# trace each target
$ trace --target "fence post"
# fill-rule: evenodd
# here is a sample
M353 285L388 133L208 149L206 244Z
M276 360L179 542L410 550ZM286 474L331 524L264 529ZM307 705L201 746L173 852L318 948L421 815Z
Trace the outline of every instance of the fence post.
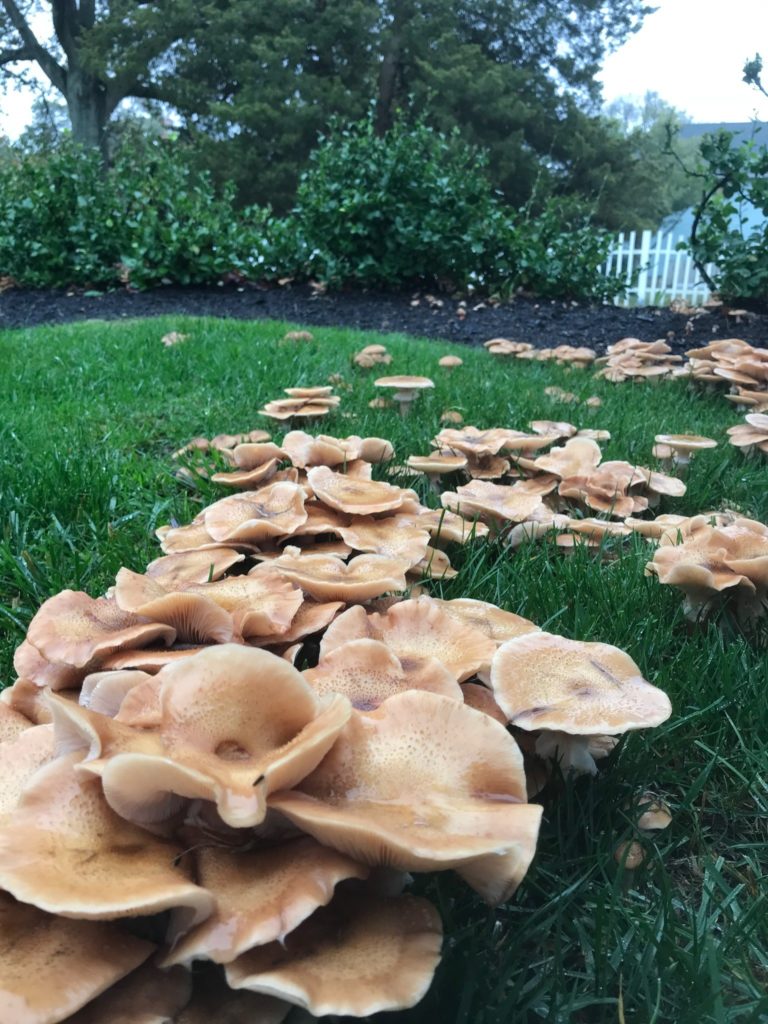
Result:
M648 285L648 265L650 258L650 248L651 234L650 230L643 230L641 234L639 273L637 283L637 296L639 304L645 304Z

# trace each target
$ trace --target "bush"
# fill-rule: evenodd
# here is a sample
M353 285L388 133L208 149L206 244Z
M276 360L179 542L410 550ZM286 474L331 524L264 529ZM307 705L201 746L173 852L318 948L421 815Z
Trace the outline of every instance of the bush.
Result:
M768 148L749 142L733 147L733 134L723 130L713 135L705 136L700 148L701 162L700 172L705 178L705 188L696 212L689 248L703 277L726 300L752 300L764 305L768 300L768 219L749 229L742 208L742 202L751 204L768 217ZM717 268L711 279L705 270L707 263L714 263Z
M583 212L551 200L538 217L525 210L520 215L503 206L492 192L486 175L487 159L483 152L462 142L456 134L447 136L419 121L411 128L400 118L386 135L377 137L371 116L348 127L334 126L310 158L310 166L301 179L292 218L294 250L304 261L305 272L332 283L353 282L365 285L403 286L424 283L463 288L471 284L482 290L510 292L520 288L544 295L598 299L614 297L624 285L601 275L598 269L607 257L608 239L590 228Z
M159 283L199 284L211 282L231 271L249 274L263 262L263 241L269 216L266 211L250 210L239 216L234 209L232 188L218 194L205 174L193 174L184 161L182 148L170 140L140 137L137 132L124 139L109 171L103 171L98 154L67 141L49 152L17 152L0 170L0 271L29 286L108 285L123 282L140 288Z

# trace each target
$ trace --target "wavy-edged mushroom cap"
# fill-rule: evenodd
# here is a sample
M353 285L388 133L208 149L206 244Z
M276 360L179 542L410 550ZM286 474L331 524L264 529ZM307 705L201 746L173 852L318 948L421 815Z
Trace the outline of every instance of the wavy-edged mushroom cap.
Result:
M413 522L420 528L427 529L435 541L451 541L463 544L471 540L487 537L490 531L487 525L473 519L468 519L446 509L423 509L414 517Z
M496 649L496 643L481 631L467 623L461 624L430 598L422 597L417 599L398 602L385 613L373 613L369 615L360 607L350 608L330 625L321 642L321 659L327 657L329 653L349 641L366 638L381 641L397 656L407 669L408 663L420 661L425 658L434 657L446 667L460 683L490 661Z
M275 847L247 851L229 852L217 847L202 848L196 855L197 873L200 883L216 898L216 909L210 917L185 935L162 961L163 965L188 964L194 960L207 958L218 963L228 963L253 947L272 942L284 943L285 938L319 907L331 901L336 884L346 879L365 879L369 872L368 868L335 851L322 846L309 837L301 837Z
M449 600L432 599L432 601L453 618L474 628L499 644L511 638L531 632L537 631L541 628L528 619L501 608L491 603L468 598Z
M407 467L415 473L422 474L432 477L438 477L467 468L467 457L462 454L447 454L439 451L432 453L428 456L409 456L407 460Z
M244 560L245 555L231 548L221 547L210 549L198 549L162 556L150 562L145 573L166 589L174 589L190 584L202 584L220 579L235 565Z
M341 693L348 697L353 707L359 710L372 710L394 694L414 689L429 691L458 700L462 699L461 691L454 675L437 658L425 658L417 663L406 660L405 668L398 657L382 642L370 639L357 639L341 645L323 656L315 668L304 670L303 676L318 694Z
M5 893L0 893L0 1019L6 1024L51 1024L66 1019L144 962L155 949L153 944L123 931L111 923L74 920L52 916L32 906L18 902Z
M354 602L366 601L390 591L401 591L406 589L405 571L408 567L401 560L373 554L360 555L353 558L347 563L336 557L328 555L302 555L297 548L288 547L283 555L269 562L269 567L277 570L287 579L298 585L304 592L318 601L329 602L340 600Z
M376 1012L410 1008L425 996L440 958L442 926L438 911L426 900L412 896L381 897L368 894L340 893L327 908L319 910L286 939L284 946L276 943L250 950L225 969L229 986L280 997L317 1015L337 1014L365 1017Z
M116 576L115 599L120 608L170 626L180 642L197 644L230 642L234 637L234 624L230 614L203 594L184 591L167 591L158 583L149 577L121 568Z
M297 670L286 661L266 651L235 645L223 645L205 650L186 661L163 669L160 693L161 723L159 729L164 756L145 752L146 746L84 764L83 769L101 774L105 794L111 806L131 821L150 822L168 814L167 794L213 800L225 824L239 829L260 824L266 812L265 801L270 792L295 785L321 761L349 717L351 707L345 697L319 698Z
M307 514L304 507L305 493L301 486L287 481L281 481L253 491L226 497L208 507L204 512L205 528L212 537L219 541L243 541L258 543L272 537L291 535L306 522Z
M441 496L441 504L453 512L472 515L476 514L497 521L518 523L524 521L542 505L541 495L513 486L498 485L482 480L473 480L469 483L458 487L456 492L444 492Z
M402 505L409 492L384 482L359 480L334 472L326 466L315 466L306 471L308 482L318 500L337 511L359 515L367 515L396 510Z
M671 715L671 704L666 694L645 680L635 662L624 652L610 644L576 641L542 631L508 640L498 648L491 665L491 684L497 701L507 715L510 723L526 730L555 730L578 735L612 734L659 725Z
M530 823L540 819L541 808L527 805L522 756L514 740L498 722L460 702L433 693L410 691L392 696L372 712L355 712L322 764L294 790L270 796L270 805L319 841L366 863L420 871L451 869L489 853L502 854L523 848L529 860Z
M427 529L420 527L415 517L396 515L382 519L356 517L348 527L339 527L339 532L345 542L357 551L382 555L395 559L409 566L415 565L425 557L429 543L430 535Z
M106 803L98 779L86 777L74 770L83 755L76 753L60 757L40 769L25 789L17 805L0 826L0 886L15 897L51 913L92 920L152 914L172 908L186 908L189 925L206 918L213 908L213 897L194 884L174 864L183 849L160 840L117 816Z
M115 717L119 712L123 702L131 690L153 679L151 675L140 670L129 669L92 673L84 679L78 700L81 706L108 717Z
M45 602L32 619L27 634L27 639L46 660L75 667L83 667L116 651L141 647L157 641L170 645L175 638L175 631L170 627L120 609L115 602L104 598L94 599L85 593L65 590Z
M481 430L473 426L465 426L460 429L445 428L436 435L432 443L437 447L443 449L451 449L478 459L484 456L494 456L499 453L513 432L500 428Z
M655 439L656 443L666 445L678 452L688 455L700 450L711 449L717 447L717 441L713 439L700 435L684 434L656 434Z
M571 437L564 446L553 448L548 454L538 457L535 461L536 470L552 473L561 478L588 475L594 471L601 461L602 453L598 444L589 438L581 437Z
M303 603L294 617L288 630L281 634L275 634L252 640L257 646L267 647L275 644L280 645L288 644L305 638L324 629L331 623L335 616L345 608L345 602L341 601L320 603L310 600Z

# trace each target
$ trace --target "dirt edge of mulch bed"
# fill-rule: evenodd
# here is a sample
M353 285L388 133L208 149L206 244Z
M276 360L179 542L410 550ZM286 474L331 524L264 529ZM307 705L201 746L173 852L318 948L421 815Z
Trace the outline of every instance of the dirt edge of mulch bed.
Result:
M694 315L653 307L629 308L517 297L494 306L476 298L461 305L459 299L408 292L349 290L320 293L308 286L266 287L252 286L166 287L137 292L120 290L97 293L10 289L0 294L0 329L23 328L95 319L112 320L169 315L184 315L256 320L282 320L312 327L325 326L400 333L476 346L493 337L505 337L543 347L566 343L590 345L602 353L606 346L627 336L649 341L664 338L677 353L718 338L738 337L758 347L768 347L768 315L751 313L736 318L719 311Z

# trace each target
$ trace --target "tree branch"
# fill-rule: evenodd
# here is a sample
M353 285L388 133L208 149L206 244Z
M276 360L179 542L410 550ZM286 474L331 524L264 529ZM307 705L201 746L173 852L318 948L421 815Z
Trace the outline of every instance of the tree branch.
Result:
M41 45L32 31L21 11L14 0L2 0L2 4L12 25L20 35L25 48L31 52L31 59L36 61L54 87L65 93L66 89L66 72L46 49Z
M160 85L152 83L141 83L134 80L130 85L123 86L117 78L108 83L107 92L107 111L109 116L123 99L128 98L154 100L171 104L179 107L178 99Z
M28 47L21 47L16 49L9 49L4 51L0 51L0 66L10 63L21 61L27 61L34 60L34 54Z

